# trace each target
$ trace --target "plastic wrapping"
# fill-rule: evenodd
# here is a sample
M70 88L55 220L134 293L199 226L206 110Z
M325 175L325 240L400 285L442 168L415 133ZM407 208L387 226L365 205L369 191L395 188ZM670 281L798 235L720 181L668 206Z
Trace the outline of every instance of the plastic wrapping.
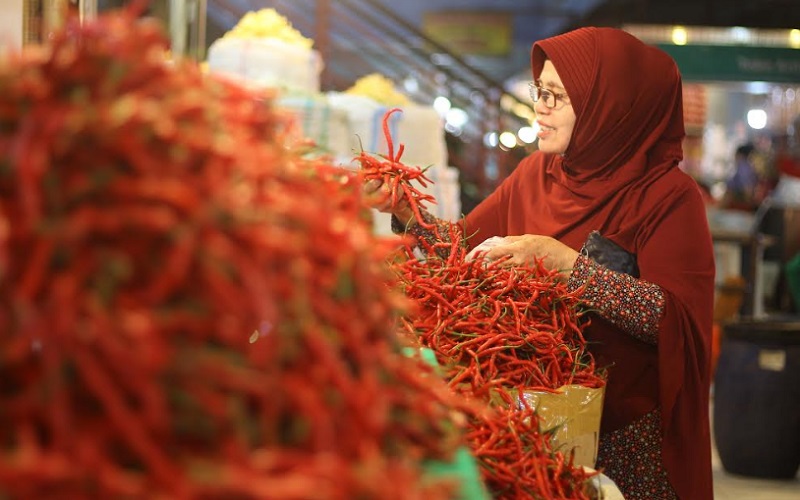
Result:
M540 391L528 391L523 393L523 397L529 406L534 407L541 420L542 431L553 432L552 442L555 449L566 453L574 449L574 465L593 468L596 462L603 402L605 388L592 388L576 385L561 386L556 393Z

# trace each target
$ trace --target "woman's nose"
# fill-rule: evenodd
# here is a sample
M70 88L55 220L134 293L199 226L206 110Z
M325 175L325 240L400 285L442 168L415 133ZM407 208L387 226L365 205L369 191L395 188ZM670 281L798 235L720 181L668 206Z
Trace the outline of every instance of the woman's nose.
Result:
M534 104L533 108L537 115L540 114L547 114L552 110L546 106L543 98L538 99L540 100L534 102Z

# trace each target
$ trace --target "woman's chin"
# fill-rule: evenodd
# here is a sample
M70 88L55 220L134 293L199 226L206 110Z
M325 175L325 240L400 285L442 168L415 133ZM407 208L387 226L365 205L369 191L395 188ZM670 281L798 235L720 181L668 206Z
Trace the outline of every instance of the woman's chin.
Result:
M557 144L555 144L551 141L543 140L540 139L537 145L539 150L544 153L554 154L558 154L562 153L566 149L561 147Z

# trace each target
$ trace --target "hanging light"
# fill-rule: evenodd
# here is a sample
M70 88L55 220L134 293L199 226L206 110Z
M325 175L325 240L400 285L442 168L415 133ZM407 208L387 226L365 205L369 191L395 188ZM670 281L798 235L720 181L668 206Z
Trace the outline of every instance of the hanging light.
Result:
M793 29L789 31L789 46L796 49L800 47L800 29Z
M672 42L676 45L686 45L688 40L688 32L684 27L680 26L675 26L672 31Z
M762 109L752 109L747 112L747 122L750 127L756 130L760 130L766 127L767 121L767 113Z

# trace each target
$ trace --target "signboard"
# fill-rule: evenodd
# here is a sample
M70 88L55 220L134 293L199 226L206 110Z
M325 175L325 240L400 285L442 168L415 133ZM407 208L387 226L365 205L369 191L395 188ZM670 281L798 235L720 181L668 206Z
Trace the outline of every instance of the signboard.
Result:
M464 55L493 56L507 56L512 46L512 19L510 13L498 12L464 11L439 11L425 13L423 19L423 31L428 37L446 47L454 53Z
M657 46L672 56L678 65L684 81L759 81L781 83L800 83L800 49L765 47L737 46L687 45L659 44Z

